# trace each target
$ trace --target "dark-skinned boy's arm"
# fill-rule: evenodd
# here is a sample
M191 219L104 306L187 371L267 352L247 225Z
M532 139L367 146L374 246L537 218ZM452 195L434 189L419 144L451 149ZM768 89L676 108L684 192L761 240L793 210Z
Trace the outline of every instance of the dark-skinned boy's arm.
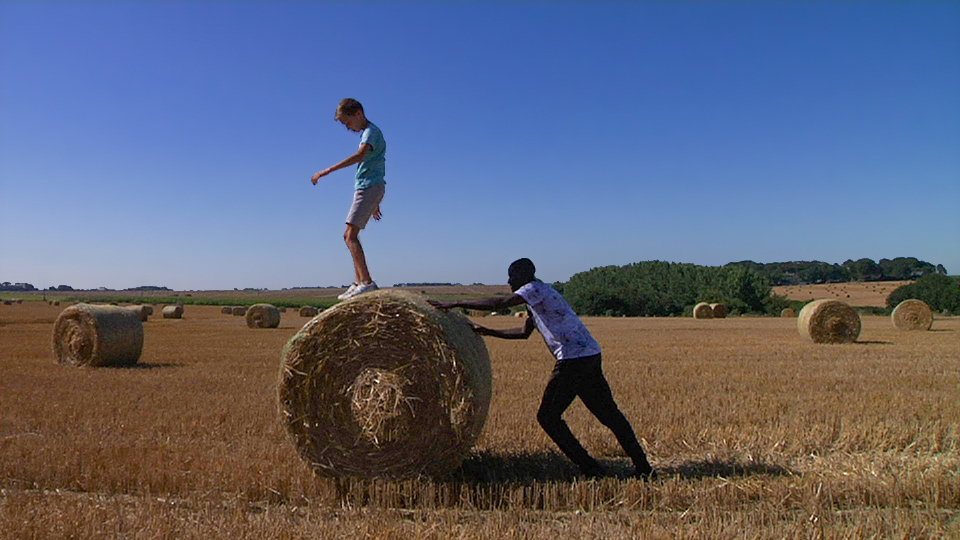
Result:
M532 333L535 328L535 324L532 318L527 317L524 326L505 330L498 330L485 327L472 322L470 323L473 328L478 334L505 339L527 339Z
M490 311L496 311L520 305L525 303L523 298L516 294L512 294L508 296L501 296L473 299L460 300L448 302L444 302L435 300L427 300L430 304L439 309L463 308Z

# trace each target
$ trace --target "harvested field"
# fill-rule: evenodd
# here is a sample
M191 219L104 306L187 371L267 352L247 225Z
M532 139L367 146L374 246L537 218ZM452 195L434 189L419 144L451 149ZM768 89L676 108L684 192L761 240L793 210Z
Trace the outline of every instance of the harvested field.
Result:
M891 281L889 282L857 282L794 286L778 286L773 288L774 294L785 296L791 300L806 301L817 299L834 299L842 301L854 307L886 307L886 299L889 294L901 286L913 283L909 281Z
M493 366L494 393L485 430L462 468L446 480L342 481L316 477L298 456L278 418L277 385L282 346L305 322L295 310L283 314L278 331L252 332L241 318L221 316L219 307L192 306L185 320L156 319L144 326L144 350L135 368L75 369L54 364L49 340L59 308L38 301L0 309L0 538L264 538L570 538L939 537L960 536L960 318L937 318L930 332L897 332L887 316L864 316L859 341L845 345L809 345L798 335L796 318L658 319L586 318L586 324L603 346L605 371L621 408L631 421L661 478L650 483L618 477L630 470L614 438L577 401L565 416L573 432L612 472L600 480L580 479L536 424L536 407L553 362L537 334L526 341L486 340ZM502 329L522 324L513 317L492 317L482 324Z

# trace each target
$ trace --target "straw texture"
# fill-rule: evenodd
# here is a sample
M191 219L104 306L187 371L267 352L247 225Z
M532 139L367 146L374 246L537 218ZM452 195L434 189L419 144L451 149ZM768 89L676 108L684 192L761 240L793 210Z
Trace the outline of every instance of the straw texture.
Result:
M831 299L820 299L808 303L801 309L798 319L798 330L803 337L814 343L852 343L858 338L861 331L861 320L859 314L846 303Z
M131 365L137 363L142 351L144 335L140 315L132 309L121 307L84 304L80 303L69 307L61 312L55 321L53 333L53 353L60 364L95 367L113 365Z
M693 317L696 319L709 319L713 318L713 312L711 307L709 303L704 302L700 302L694 307L693 312Z
M288 343L283 354L278 394L282 420L300 454L318 474L326 476L405 477L420 475L441 476L456 469L478 437L485 423L492 392L491 366L485 344L460 313L437 311L420 296L406 291L382 290L356 297L332 307L307 323Z
M909 299L903 301L896 306L891 315L894 326L899 330L906 330L910 331L917 330L923 331L930 330L933 322L933 314L930 306L921 300L915 299Z
M269 304L262 303L255 304L248 309L245 315L246 319L246 323L249 328L277 328L281 321L281 317L280 310L276 307Z
M163 318L170 319L181 319L185 309L180 305L168 305L163 308L161 314Z

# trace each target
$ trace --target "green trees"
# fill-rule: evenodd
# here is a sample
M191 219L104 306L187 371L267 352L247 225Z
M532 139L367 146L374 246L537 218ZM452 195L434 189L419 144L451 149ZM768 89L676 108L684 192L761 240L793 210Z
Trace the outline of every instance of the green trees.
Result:
M894 308L902 301L913 298L924 301L935 311L948 310L953 313L960 313L960 278L947 276L939 274L927 274L911 284L900 287L892 292L887 299L887 307Z
M755 270L743 266L711 267L659 261L649 261L619 266L600 267L576 274L561 287L564 295L576 312L585 315L655 316L681 315L699 301L721 302L727 304L731 312L764 311L771 292L769 282Z

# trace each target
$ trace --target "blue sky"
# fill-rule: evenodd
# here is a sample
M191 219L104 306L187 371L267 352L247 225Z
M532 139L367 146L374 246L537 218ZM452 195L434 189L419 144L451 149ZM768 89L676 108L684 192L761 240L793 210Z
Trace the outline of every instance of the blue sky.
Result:
M960 271L960 2L266 2L90 2L0 1L0 281L89 288L158 285L181 290L346 285L354 276L342 235L353 190L353 170L337 171L313 187L309 176L353 154L360 139L333 120L336 105L344 96L359 99L387 138L387 188L382 219L361 233L373 277L383 286L399 282L504 283L509 262L530 256L544 281L561 281L595 266L657 260L713 265L748 259L760 262L915 257Z

